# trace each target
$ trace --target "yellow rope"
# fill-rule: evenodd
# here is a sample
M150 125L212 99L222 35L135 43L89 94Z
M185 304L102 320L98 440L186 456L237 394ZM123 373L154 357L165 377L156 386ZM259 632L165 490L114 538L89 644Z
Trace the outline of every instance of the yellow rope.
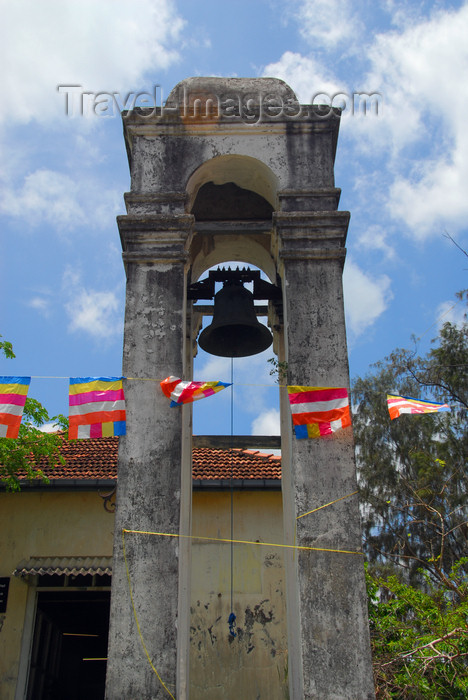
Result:
M126 556L125 541L125 532L132 532L124 529L122 531L123 553L128 583L131 602L134 616L138 632L145 654L152 669L161 684L171 698L175 700L175 699L164 683L157 671L152 662L148 652L142 635L140 627L134 602L129 569Z
M309 511L298 516L297 516L296 520L297 520L310 514L320 510L352 496L358 493L357 489L356 491L334 500L333 501L316 508Z
M314 551L319 551L340 553L347 554L355 554L362 555L362 552L327 548L321 548L296 545L292 545L277 543L271 543L248 541L225 538L219 538L191 535L186 535L175 533L169 533L133 530L123 529L123 533L139 534L156 536L185 538L217 542L256 545L263 546L276 547Z
M334 504L357 493L357 491L354 492L307 512L297 517L296 522L293 545L278 543L272 543L258 542L225 538L218 538L202 536L136 530L122 529L122 537L123 553L128 583L131 602L134 616L138 632L145 654L152 669L163 687L173 700L175 699L162 680L152 662L146 647L141 631L134 602L129 569L126 555L125 542L125 534L137 534L166 537L173 537L227 543L245 544L303 550L362 555L363 552L328 548L322 548L296 545L297 520L305 516Z
M355 491L326 504L311 510L296 517L294 531L294 546L296 549L297 531L297 520L310 514L332 505L340 501L345 499L358 493L358 491Z

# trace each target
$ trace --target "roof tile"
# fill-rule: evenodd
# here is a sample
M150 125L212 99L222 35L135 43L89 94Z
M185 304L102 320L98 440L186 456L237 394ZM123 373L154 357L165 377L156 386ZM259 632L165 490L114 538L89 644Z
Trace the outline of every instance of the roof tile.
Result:
M229 450L204 447L193 449L193 479L202 480L256 479L280 480L281 476L281 457L252 450L233 449ZM53 470L45 463L40 465L46 476L54 480L117 480L118 437L68 441L64 435L61 453L65 460L64 466L58 462Z

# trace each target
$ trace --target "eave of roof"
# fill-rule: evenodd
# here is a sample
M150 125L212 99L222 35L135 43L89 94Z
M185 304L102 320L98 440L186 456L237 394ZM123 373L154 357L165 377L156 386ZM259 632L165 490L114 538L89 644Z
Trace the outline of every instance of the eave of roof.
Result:
M102 576L107 575L112 575L112 556L90 557L63 556L61 557L33 557L28 560L22 560L13 572L13 576L22 577L33 575L43 576L46 575L61 575L70 576L85 575L89 574Z
M40 465L46 477L50 480L48 484L39 479L32 481L21 479L23 489L45 490L49 489L72 490L99 490L112 489L117 481L118 439L113 437L87 440L68 441L64 435L61 452L66 464L57 463L54 469L45 462ZM246 489L263 489L280 488L281 472L281 457L254 450L234 449L230 450L205 447L193 448L193 489L214 489L223 490L227 488Z

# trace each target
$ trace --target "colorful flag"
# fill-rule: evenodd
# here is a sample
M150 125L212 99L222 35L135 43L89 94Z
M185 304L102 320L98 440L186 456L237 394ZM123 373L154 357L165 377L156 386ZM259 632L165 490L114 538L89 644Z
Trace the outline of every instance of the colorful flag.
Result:
M341 428L351 426L348 392L346 388L315 387L303 386L287 386L296 438L314 438L329 435Z
M181 379L173 376L169 376L160 383L163 393L172 400L170 406L173 407L198 400L212 395L231 385L220 381L200 382L182 381Z
M123 390L122 377L77 377L70 378L69 397L69 439L94 438L125 435L126 431L126 422L125 399Z
M13 438L17 438L24 408L31 379L31 377L22 377L0 376L0 437Z
M387 401L389 413L392 420L398 417L402 414L421 414L442 411L449 411L451 410L448 404L442 404L414 398L395 395L387 395Z

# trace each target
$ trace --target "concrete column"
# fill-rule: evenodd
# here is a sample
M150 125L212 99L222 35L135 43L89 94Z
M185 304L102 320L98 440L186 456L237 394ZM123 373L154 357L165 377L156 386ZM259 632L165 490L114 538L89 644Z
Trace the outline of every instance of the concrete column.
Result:
M187 698L189 625L188 607L181 598L188 592L189 549L176 538L129 533L125 535L125 558L123 550L122 530L188 534L190 529L191 449L182 439L183 425L190 426L190 419L179 409L171 409L159 386L159 381L171 374L183 377L185 368L186 278L185 269L193 217L182 215L120 216L118 222L121 235L127 274L127 289L123 365L127 410L127 435L120 439L110 629L106 693L107 700L152 700L156 698Z
M317 700L366 700L374 697L363 561L361 554L298 550L288 559L287 592L289 639L290 696L292 700L312 699ZM288 364L288 384L299 385L349 387L349 379L342 288L342 270L345 254L344 246L349 218L348 212L280 212L275 215L280 272L283 284L285 358ZM283 455L283 493L286 535L296 530L296 544L321 549L361 551L360 519L356 494L296 521L297 516L357 491L352 430L338 431L331 439L297 439L292 435L288 455ZM287 411L286 398L283 402L283 422ZM287 429L291 431L291 417Z

